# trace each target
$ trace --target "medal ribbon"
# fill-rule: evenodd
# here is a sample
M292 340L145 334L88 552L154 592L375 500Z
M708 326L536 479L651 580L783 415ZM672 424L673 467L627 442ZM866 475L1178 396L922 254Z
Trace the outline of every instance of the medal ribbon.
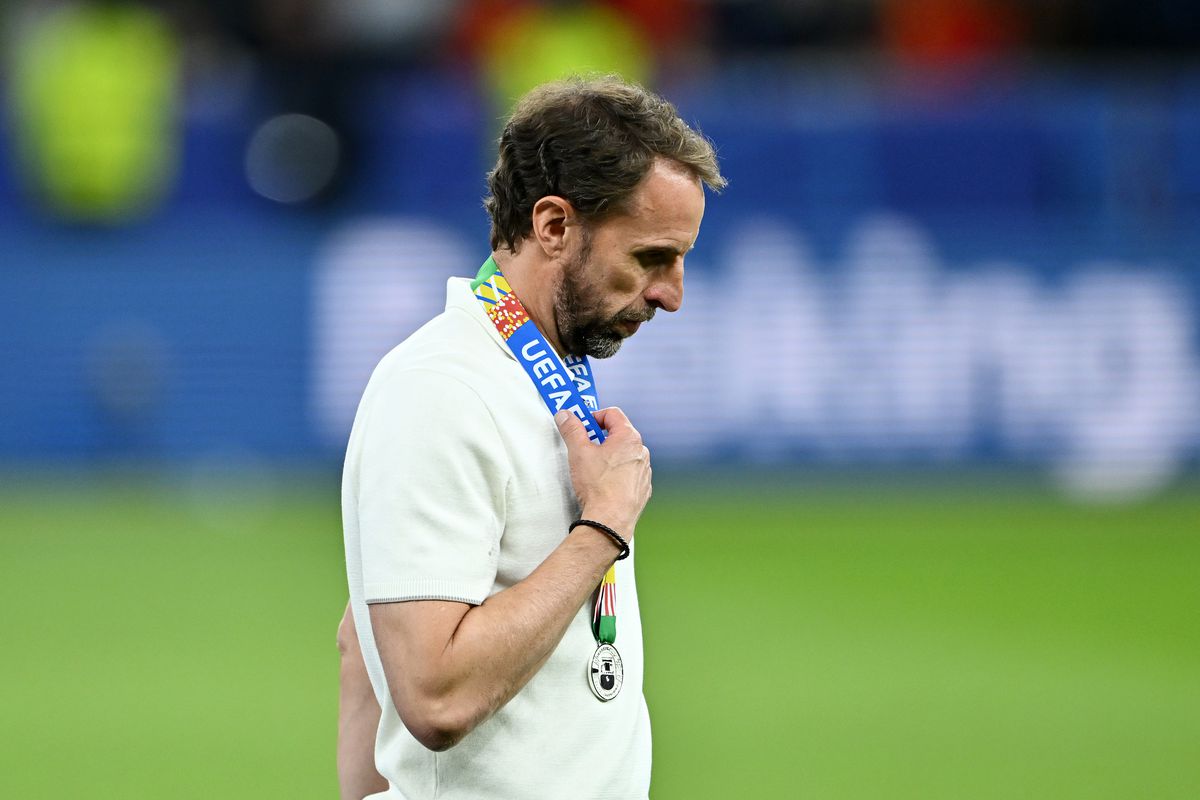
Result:
M552 415L565 408L581 420L590 440L598 444L604 441L605 435L592 414L598 407L595 383L586 356L569 356L561 360L527 313L493 258L488 257L471 283L471 288L508 347L531 379ZM616 637L616 581L614 564L607 571L597 591L592 631L599 642L613 644Z
M594 606L593 625L593 632L597 641L610 644L615 643L616 633L616 593L615 572L614 568L610 567L603 579L599 588Z

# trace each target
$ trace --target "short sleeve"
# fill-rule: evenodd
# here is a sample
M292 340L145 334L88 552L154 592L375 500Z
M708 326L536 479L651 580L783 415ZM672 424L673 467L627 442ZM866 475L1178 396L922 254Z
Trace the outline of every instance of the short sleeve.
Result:
M490 594L496 576L500 539L505 517L505 490L512 470L493 418L481 397L461 380L435 372L417 369L394 372L372 394L362 430L358 432L358 489L356 501L362 564L364 599L369 603L425 599L451 600L479 604Z

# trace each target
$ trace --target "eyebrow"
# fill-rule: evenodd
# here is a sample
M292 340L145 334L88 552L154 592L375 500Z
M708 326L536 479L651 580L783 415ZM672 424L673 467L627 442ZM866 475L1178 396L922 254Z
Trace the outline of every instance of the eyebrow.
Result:
M634 248L633 253L637 255L656 254L686 255L694 248L694 244L685 249L681 249L673 245L647 245Z

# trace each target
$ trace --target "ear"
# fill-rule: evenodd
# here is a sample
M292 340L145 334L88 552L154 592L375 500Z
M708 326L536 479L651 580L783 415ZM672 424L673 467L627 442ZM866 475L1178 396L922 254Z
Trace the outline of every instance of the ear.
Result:
M532 213L532 228L531 235L548 258L558 258L567 248L571 235L571 228L577 224L577 216L572 204L564 198L551 195L540 198L535 204Z

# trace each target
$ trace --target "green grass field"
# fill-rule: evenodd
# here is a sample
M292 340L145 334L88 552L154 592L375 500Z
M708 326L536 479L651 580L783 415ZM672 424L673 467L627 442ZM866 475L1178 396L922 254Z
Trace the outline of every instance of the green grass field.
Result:
M1200 493L1193 484L1137 506L1083 509L1019 485L816 483L799 477L734 488L719 480L660 486L638 532L638 568L647 639L647 690L655 731L654 800L693 798L1200 798ZM0 592L4 653L0 663L0 798L334 798L335 630L345 599L336 477L308 477L255 485L214 482L188 488L161 481L108 478L4 480L0 489Z

